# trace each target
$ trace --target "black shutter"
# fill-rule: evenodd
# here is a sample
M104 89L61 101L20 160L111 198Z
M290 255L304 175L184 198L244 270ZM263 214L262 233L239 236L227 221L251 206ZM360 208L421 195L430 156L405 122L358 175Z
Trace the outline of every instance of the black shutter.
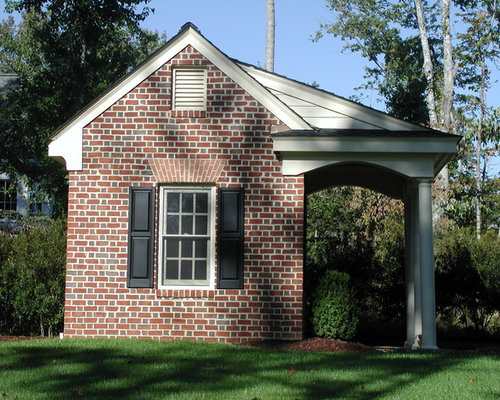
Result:
M127 286L133 288L153 288L153 262L154 240L154 219L155 191L155 187L130 187L129 204L129 223L128 246L128 257Z
M231 188L219 188L218 194L218 288L225 289L234 289L243 288L244 240L244 188L239 188L235 189Z

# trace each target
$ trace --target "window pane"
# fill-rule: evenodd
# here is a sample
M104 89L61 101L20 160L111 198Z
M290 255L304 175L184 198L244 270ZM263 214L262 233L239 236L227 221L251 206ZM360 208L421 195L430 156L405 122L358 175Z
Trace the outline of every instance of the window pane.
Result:
M186 258L191 258L193 254L193 241L189 240L183 240L182 242L182 246L181 257Z
M193 216L191 215L183 215L182 218L182 227L181 234L193 234Z
M199 239L195 241L195 257L198 258L207 258L207 240L203 239Z
M199 213L207 213L208 211L208 194L204 193L197 193L196 198L196 212Z
M207 234L207 217L205 216L196 216L196 223L195 232L196 234L205 235Z
M167 196L167 211L170 212L179 212L179 193L168 193Z
M197 260L196 262L195 260L195 275L194 279L204 280L207 279L206 265L206 261L205 260L199 261L201 260Z
M167 260L166 273L165 275L166 279L178 279L178 261L176 260Z
M192 261L190 260L182 260L181 263L181 279L192 279Z
M175 215L167 215L167 233L170 234L178 234L179 232L179 216Z
M192 213L193 211L193 204L194 194L192 193L183 193L182 196L182 212L185 213Z
M179 241L175 239L169 239L165 242L167 242L167 252L166 256L175 258L179 257Z

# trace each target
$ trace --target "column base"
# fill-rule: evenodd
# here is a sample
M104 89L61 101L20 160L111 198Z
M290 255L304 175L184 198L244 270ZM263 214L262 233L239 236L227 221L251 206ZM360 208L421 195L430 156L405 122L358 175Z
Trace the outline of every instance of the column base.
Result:
M432 345L422 344L422 335L416 335L414 339L410 341L410 339L405 341L404 346L405 349L420 350L437 350L439 349L437 345Z

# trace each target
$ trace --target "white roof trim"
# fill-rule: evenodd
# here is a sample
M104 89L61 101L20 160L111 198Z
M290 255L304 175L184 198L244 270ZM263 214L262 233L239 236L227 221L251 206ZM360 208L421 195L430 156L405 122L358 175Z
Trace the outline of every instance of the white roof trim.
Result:
M448 136L444 137L386 137L382 136L357 138L351 137L320 136L316 137L306 136L287 136L273 135L273 150L280 153L283 161L282 168L283 175L298 175L328 165L341 162L354 162L358 163L367 162L386 167L408 177L428 177L433 178L456 151L457 142L459 137Z
M312 137L308 136L300 137L281 136L275 135L273 138L274 145L273 150L276 152L308 152L312 153L321 152L341 153L356 152L378 153L382 154L393 153L419 154L432 153L441 153L452 154L456 153L456 146L457 138L451 137L410 137L398 138L378 136L376 137L363 137L361 141L359 137L330 137L326 136Z
M427 129L418 125L407 122L370 108L327 92L273 73L266 71L244 64L239 64L245 71L252 76L264 86L272 90L309 102L314 103L321 107L329 109L353 119L367 123L380 129L391 130L410 130L417 131Z
M312 130L311 126L236 64L213 45L192 27L188 27L158 52L118 83L59 130L50 140L48 155L59 160L64 160L68 170L81 170L83 165L82 140L83 128L123 97L187 46L191 45L211 62L238 84L291 129L297 129Z

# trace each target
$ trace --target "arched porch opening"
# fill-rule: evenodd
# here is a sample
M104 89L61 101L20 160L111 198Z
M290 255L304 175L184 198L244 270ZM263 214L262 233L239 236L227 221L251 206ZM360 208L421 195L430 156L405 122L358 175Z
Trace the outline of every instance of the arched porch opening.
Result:
M327 187L346 185L366 187L402 200L404 204L405 236L406 316L406 347L429 349L436 349L435 285L434 280L432 213L431 185L434 178L450 158L456 151L456 145L460 137L430 130L401 131L344 129L344 130L289 131L272 133L273 148L282 160L282 170L284 175L304 175L305 194L311 193Z
M304 173L306 197L306 224L304 270L304 299L309 300L314 297L314 289L328 269L335 269L349 274L359 296L359 301L361 337L367 340L376 340L384 336L372 337L373 329L391 321L390 332L385 333L385 339L398 343L404 334L406 298L405 257L404 205L403 198L408 179L395 171L370 163L357 163L339 162ZM407 346L414 347L413 339L414 332L409 332L406 341ZM305 310L307 317L312 317L309 301Z

